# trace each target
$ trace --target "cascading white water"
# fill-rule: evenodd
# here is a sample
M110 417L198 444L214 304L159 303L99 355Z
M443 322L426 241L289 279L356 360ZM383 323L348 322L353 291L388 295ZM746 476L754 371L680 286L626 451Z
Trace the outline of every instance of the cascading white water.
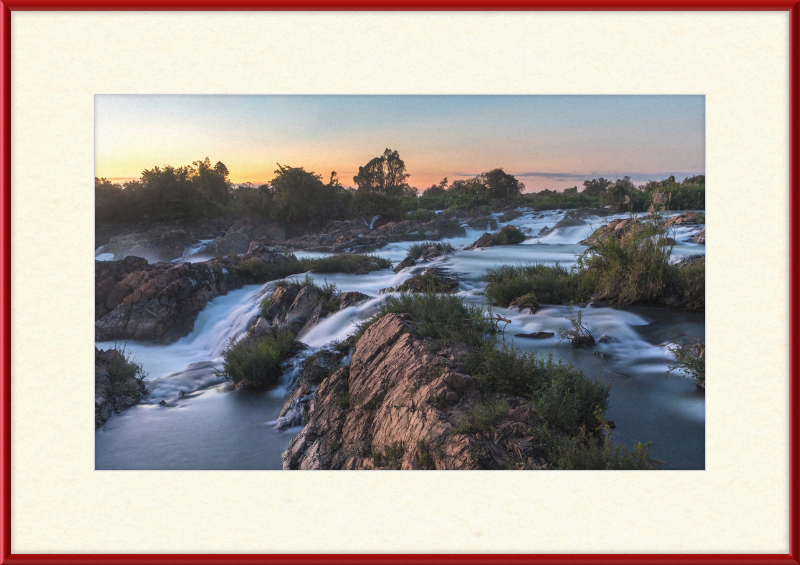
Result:
M399 285L416 271L430 267L434 262L424 262L395 274L390 268L364 275L308 273L317 284L335 283L341 291L360 291L371 299L325 318L299 339L309 347L287 362L279 387L268 393L234 392L213 373L221 366L220 354L229 338L242 335L259 310L261 300L273 290L275 285L249 286L213 299L199 315L192 333L169 346L128 342L126 347L151 375L147 386L152 390L144 403L111 418L96 436L96 468L159 469L226 469L281 468L280 455L297 429L298 413L287 413L290 427L278 430L278 415L286 395L299 377L305 358L336 340L343 340L355 329L356 324L372 315L386 296L378 291ZM688 380L663 376L672 358L664 343L685 333L704 340L704 315L649 308L618 309L585 307L581 310L583 319L595 336L607 335L613 340L590 350L575 350L557 339L558 330L566 324L567 306L545 306L536 314L523 314L515 310L493 308L511 321L501 337L518 349L567 360L612 383L609 419L616 423L615 438L631 446L636 441L654 441L653 456L669 463L669 468L704 468L704 395ZM501 264L556 263L569 267L586 247L577 244L601 224L628 214L589 219L588 225L557 229L543 237L534 237L546 226L553 227L564 214L556 212L528 213L508 222L535 236L521 245L501 246L475 251L463 251L484 232L468 228L465 236L447 240L460 251L435 261L460 277L459 294L472 301L484 303L482 273ZM704 246L687 241L704 226L676 228L673 257L704 253ZM396 262L404 258L413 241L388 244L375 252ZM514 337L521 332L553 331L556 336L542 340ZM320 253L297 252L298 258L324 256ZM604 358L591 354L594 349L611 357ZM98 348L113 347L114 343L97 343ZM160 400L167 400L173 407L158 406Z

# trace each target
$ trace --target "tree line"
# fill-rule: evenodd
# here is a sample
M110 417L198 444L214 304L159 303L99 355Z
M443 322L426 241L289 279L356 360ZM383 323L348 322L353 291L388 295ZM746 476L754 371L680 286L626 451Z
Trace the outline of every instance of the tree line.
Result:
M409 218L428 219L434 216L433 211L503 203L540 209L591 206L608 206L615 211L644 210L656 199L667 193L672 209L704 209L704 176L691 177L679 182L672 178L636 187L627 176L614 182L603 178L587 180L581 192L575 187L559 192L547 190L532 194L523 194L524 184L499 168L450 183L446 178L421 192L408 184L409 174L398 152L389 148L360 168L353 178L354 189L341 185L335 170L325 182L321 175L303 168L278 164L271 182L257 186L247 183L236 185L230 182L228 168L221 162L212 165L208 157L182 167L166 166L144 170L139 179L118 184L103 178L95 178L96 222L100 225L114 223L188 222L209 217L256 217L293 225L318 229L336 220L370 218L380 216L384 221Z

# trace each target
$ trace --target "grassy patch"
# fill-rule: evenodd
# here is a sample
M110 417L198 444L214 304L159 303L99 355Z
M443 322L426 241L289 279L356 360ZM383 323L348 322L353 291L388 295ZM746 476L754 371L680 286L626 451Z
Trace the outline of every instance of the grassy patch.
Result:
M357 327L356 339L360 338L370 325L389 313L409 314L411 328L418 335L451 343L463 342L472 345L482 345L486 339L486 335L494 331L491 316L482 306L467 302L463 297L447 295L425 294L402 294L396 297L391 296L381 303L378 312Z
M294 348L295 340L293 334L287 330L280 330L276 334L266 336L257 341L245 340L236 341L232 336L222 354L224 362L222 370L217 371L216 374L234 382L235 384L242 383L248 386L259 387L264 387L276 384L281 374L281 363L290 356Z
M482 278L487 282L486 296L492 303L506 307L517 298L528 294L533 293L537 301L544 303L557 304L565 302L575 301L578 294L576 282L570 275L569 271L558 264L554 266L548 266L540 264L522 266L502 265L495 269L488 269Z
M471 410L466 411L456 419L456 424L449 432L453 434L464 434L475 433L492 429L498 422L509 415L510 409L507 403L500 401L490 401Z
M408 219L415 221L429 222L430 221L436 219L437 215L433 210L418 209L414 211L408 215Z
M486 230L487 228L492 230L496 230L498 226L497 220L492 217L485 216L472 219L467 222L468 226L474 229L479 230Z
M447 293L452 292L458 288L448 283L434 273L422 273L414 275L405 281L395 289L397 292L432 293Z
M244 281L250 283L262 283L277 279L283 279L289 276L309 271L321 273L364 273L375 267L382 269L391 267L391 261L374 255L356 254L348 253L313 259L305 259L280 263L266 263L258 258L251 258L233 267Z

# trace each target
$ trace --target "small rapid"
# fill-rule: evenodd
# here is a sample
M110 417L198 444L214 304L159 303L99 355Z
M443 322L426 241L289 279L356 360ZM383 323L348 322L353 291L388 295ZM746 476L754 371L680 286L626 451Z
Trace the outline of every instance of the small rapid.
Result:
M325 318L298 339L308 347L286 362L279 386L268 392L236 391L214 373L222 366L221 353L229 339L241 337L258 314L261 302L274 291L274 283L247 286L212 299L199 314L192 333L169 345L126 342L125 347L149 374L148 394L142 403L112 417L96 434L96 469L281 469L281 454L298 430L299 415L288 411L288 427L279 430L279 413L308 356L351 334L359 323L372 316L385 296L380 290L401 284L416 272L437 264L459 277L458 295L485 305L483 273L502 264L557 263L569 268L587 247L577 244L602 224L628 215L587 218L587 224L556 229L538 237L545 227L551 228L565 215L559 211L533 213L529 211L509 222L498 222L498 229L511 223L532 237L522 244L469 251L465 249L485 232L467 228L464 237L448 239L456 253L394 273L390 268L364 275L307 273L317 285L334 284L342 291L360 291L370 299ZM558 340L558 331L567 324L567 306L545 306L535 314L494 307L493 311L511 320L501 337L515 348L572 363L612 384L608 419L615 423L614 438L627 445L647 441L654 442L653 457L666 462L669 469L704 469L705 394L690 381L665 374L673 359L666 346L668 341L686 334L704 340L704 314L640 307L622 309L581 307L582 318L595 337L608 336L608 341L590 350L577 350ZM677 240L671 259L705 253L704 246L690 241L705 226L678 226L671 235ZM387 244L374 252L397 263L416 241ZM535 332L553 332L555 336L541 340L515 336ZM323 257L324 253L297 252L298 258ZM95 344L103 350L115 346L112 341ZM196 252L187 248L185 257ZM304 273L291 278L304 279Z

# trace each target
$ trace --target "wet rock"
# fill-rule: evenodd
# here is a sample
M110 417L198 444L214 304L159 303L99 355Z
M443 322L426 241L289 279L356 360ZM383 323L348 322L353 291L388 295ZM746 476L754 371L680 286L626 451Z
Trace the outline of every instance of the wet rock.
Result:
M251 219L242 219L235 222L226 232L224 236L216 237L213 241L206 244L195 255L210 255L216 257L225 257L235 254L240 255L249 253L251 249L251 243L256 242L260 245L282 243L285 239L285 229L273 223L266 223Z
M674 263L675 266L682 268L693 266L705 266L705 255L696 254L698 255L692 255L681 258Z
M690 240L694 243L703 244L705 244L705 229L699 233Z
M529 338L534 339L547 339L555 336L555 332L534 332L533 333L521 334L516 334L515 337Z
M676 226L681 225L690 225L697 224L697 219L700 217L701 213L697 212L691 212L687 211L675 216L669 218L666 223L667 228Z
M130 286L130 281L115 289L115 287L131 273L150 269L147 260L141 257L131 256L119 261L95 261L95 319L99 319L112 310L133 290Z
M599 351L595 350L593 353L593 355L601 357L603 359L608 359L612 357L608 354L603 353Z
M299 285L293 284L286 284L275 289L270 297L266 311L262 314L267 322L272 323L279 317L282 318L292 305L300 290Z
M600 227L589 237L577 243L588 246L595 245L602 239L609 236L613 236L620 239L629 233L636 221L629 218L613 220L607 224Z
M610 336L606 335L602 335L601 337L597 339L598 344L599 343L612 343L617 341L616 339Z
M393 269L395 273L397 273L404 269L415 265L416 263L415 259L411 257L406 257Z
M367 301L370 297L362 293L355 291L347 292L341 294L339 300L339 310Z
M199 239L194 236L185 229L174 225L158 225L146 231L123 234L110 237L101 253L114 253L114 260L120 260L128 256L144 257L151 262L165 262L181 257L185 248L190 245L198 243Z
M435 292L439 293L444 292L451 292L457 290L458 286L458 279L443 268L433 267L426 270L424 273L415 275L400 285L394 290L397 292L410 292L414 293Z
M565 216L551 229L546 228L540 231L538 235L546 235L560 228L578 226L582 225L586 225L586 221L579 218L571 218Z
M134 339L139 340L158 340L169 343L191 332L197 315L209 300L238 286L239 282L234 274L215 261L195 263L160 263L144 266L140 270L129 273L105 295L105 312L95 323L96 339L100 341ZM101 300L108 284L96 284L96 304Z
M320 299L320 293L318 287L311 285L302 288L298 293L295 299L284 317L279 324L282 329L287 329L296 335L299 335L306 325L313 326L319 318L323 305Z

